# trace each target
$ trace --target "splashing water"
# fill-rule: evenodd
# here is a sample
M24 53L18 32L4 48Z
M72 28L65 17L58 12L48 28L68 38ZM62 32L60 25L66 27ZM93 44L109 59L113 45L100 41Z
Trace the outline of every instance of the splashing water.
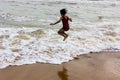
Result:
M61 64L63 62L67 62L77 56L77 55L84 54L91 52L101 51L105 49L112 49L119 50L120 48L120 14L119 16L120 12L119 13L120 7L120 2L115 0L113 1L77 1L78 0L70 1L65 1L53 0L55 1L38 0L34 1L30 0L31 1L24 0L20 1L16 0L1 0L0 3L0 68L4 68L10 65L15 65L32 64L38 62L57 64ZM49 24L57 19L59 19L59 10L62 8L67 8L68 10L68 14L73 20L73 21L70 25L72 29L71 30L67 32L69 36L67 40L65 41L61 40L64 39L56 33L60 28L61 24L59 24L53 27L49 26Z

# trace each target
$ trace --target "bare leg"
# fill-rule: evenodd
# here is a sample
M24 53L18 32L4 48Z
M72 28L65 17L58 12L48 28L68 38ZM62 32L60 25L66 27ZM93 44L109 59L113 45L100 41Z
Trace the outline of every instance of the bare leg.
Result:
M65 41L66 40L68 36L64 31L64 29L60 29L58 32L58 34L64 37L63 41Z
M58 32L58 34L64 37L65 37L64 30L62 29L61 28Z
M67 38L69 36L65 33L64 32L65 36L63 40L64 42Z

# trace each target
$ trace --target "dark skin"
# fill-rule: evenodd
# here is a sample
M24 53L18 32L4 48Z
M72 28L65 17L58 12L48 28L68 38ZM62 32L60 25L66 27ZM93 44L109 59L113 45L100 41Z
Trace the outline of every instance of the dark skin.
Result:
M63 41L65 41L67 39L68 35L69 34L66 34L64 29L61 28L58 32L58 34L64 37ZM72 22L72 19L67 17L66 15L61 15L60 19L54 23L49 24L52 25L54 25L60 23L61 22L63 18L68 18L68 20Z

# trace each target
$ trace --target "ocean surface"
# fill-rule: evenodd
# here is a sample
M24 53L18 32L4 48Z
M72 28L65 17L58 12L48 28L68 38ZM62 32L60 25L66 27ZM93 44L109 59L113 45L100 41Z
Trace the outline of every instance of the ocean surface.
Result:
M82 54L87 54L91 52L97 52L107 50L114 50L112 51L120 50L120 1L118 0L0 0L0 67L1 69L11 65L15 65L32 64L38 62L56 64L60 64L64 62L67 62L74 59L74 57L75 57ZM66 41L63 41L63 37L57 34L57 31L62 27L62 23L57 24L53 26L48 25L53 22L54 22L60 18L60 14L59 12L61 8L66 8L68 12L67 15L73 19L73 22L70 22L70 26L71 28L67 33L69 36Z

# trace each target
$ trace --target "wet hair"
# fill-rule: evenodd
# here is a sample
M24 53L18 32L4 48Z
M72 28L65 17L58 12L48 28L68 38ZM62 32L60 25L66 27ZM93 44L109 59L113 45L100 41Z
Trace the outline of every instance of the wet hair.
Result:
M61 9L60 12L61 15L65 15L67 12L67 10L65 9Z

